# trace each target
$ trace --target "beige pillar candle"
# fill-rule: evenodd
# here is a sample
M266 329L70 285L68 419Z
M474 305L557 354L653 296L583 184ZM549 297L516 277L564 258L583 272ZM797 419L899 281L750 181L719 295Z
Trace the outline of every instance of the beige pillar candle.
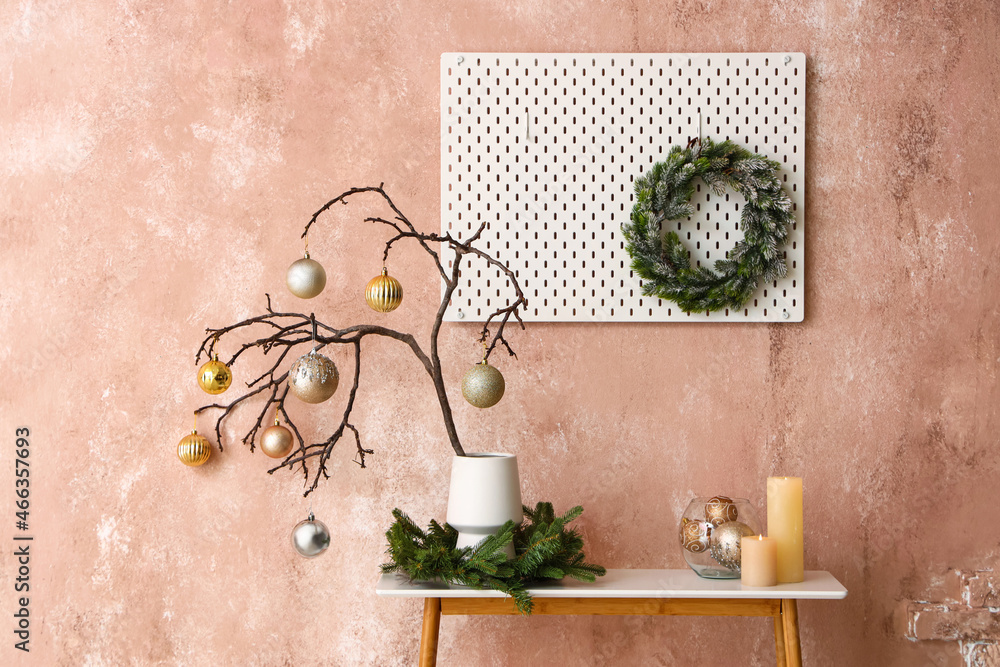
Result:
M777 547L777 583L796 583L804 581L803 546L803 492L802 477L769 477L767 483L767 516L768 536L775 539Z
M741 541L741 574L742 584L746 586L759 587L773 586L777 584L777 543L775 538L758 536L744 536Z

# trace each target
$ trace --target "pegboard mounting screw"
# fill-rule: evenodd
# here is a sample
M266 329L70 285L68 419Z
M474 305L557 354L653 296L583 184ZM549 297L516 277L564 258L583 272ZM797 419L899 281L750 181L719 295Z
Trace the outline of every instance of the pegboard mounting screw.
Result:
M784 58L784 64L788 64L791 62L792 58L790 55L786 55Z
M786 310L788 309L783 309L782 314L782 318L786 320L790 318L790 313Z
M458 56L457 59L457 64L460 65L464 62L464 57L462 56ZM787 59L786 62L787 64Z
M463 311L460 309L458 309L456 314L459 320L460 319L464 319L465 315Z

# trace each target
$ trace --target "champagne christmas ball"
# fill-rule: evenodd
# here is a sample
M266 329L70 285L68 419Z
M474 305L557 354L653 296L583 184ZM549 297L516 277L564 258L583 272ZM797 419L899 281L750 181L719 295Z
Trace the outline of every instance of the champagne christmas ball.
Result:
M326 274L323 267L306 253L305 257L294 262L290 266L286 275L286 283L291 293L300 298L307 299L315 297L321 293L326 283Z
M288 381L291 393L304 402L312 404L317 404L328 400L335 392L339 383L339 374L336 366L332 360L314 350L299 358L294 364L289 371Z
M382 273L371 280L367 285L365 293L365 298L368 304L373 310L384 313L392 312L400 305L403 297L402 287L398 280L388 275L387 269L383 268Z
M264 454L272 458L284 458L292 451L293 445L293 437L291 432L285 427L281 425L276 418L274 425L269 427L263 431L260 442L260 447Z
M462 384L462 393L466 400L475 407L482 408L490 408L499 402L503 396L505 389L505 382L501 372L484 361L475 365L465 374Z
M711 539L711 555L719 564L737 572L741 570L741 537L754 535L754 531L744 523L737 521L730 521L717 526L712 530Z
M230 369L223 362L219 362L216 354L212 359L202 365L199 371L198 380L200 387L206 392L210 394L219 394L225 392L231 384L233 378Z
M693 553L701 553L709 550L711 544L712 524L706 521L683 519L680 531L680 540L683 548Z
M192 433L182 438L178 444L177 451L178 458L186 465L194 467L204 464L210 458L211 452L211 446L207 438L196 433L197 431L192 431Z
M307 558L313 558L320 555L329 547L331 538L328 528L320 521L316 520L311 513L308 519L300 522L296 525L291 534L292 545L299 554Z
M738 509L732 499L725 496L713 496L706 504L705 511L707 519L712 525L717 526L730 521L736 521L738 518Z

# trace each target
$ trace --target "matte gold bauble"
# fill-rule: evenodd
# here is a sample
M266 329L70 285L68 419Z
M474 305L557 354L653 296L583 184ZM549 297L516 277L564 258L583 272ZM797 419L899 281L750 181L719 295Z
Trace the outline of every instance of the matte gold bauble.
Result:
M178 444L177 451L178 458L186 465L194 467L204 464L209 458L211 454L211 446L207 438L198 434L197 431L192 431L192 433L182 438Z
M315 297L322 292L326 284L326 274L324 268L316 261L310 258L307 251L304 258L291 263L286 275L286 283L292 294L300 298L307 299Z
M398 280L388 275L387 269L383 267L382 273L371 280L367 285L365 293L365 298L368 304L373 310L384 313L392 312L401 304L403 293L402 287Z
M312 404L317 404L328 400L335 392L339 383L339 373L333 361L314 350L296 360L289 371L288 382L291 393L304 402Z
M739 515L737 507L731 498L724 496L713 496L706 504L705 511L706 517L711 524L715 526L719 526L723 523L737 520Z
M712 530L711 539L711 555L722 566L739 572L741 568L741 545L742 537L754 535L754 531L744 523L737 521L730 521L717 526Z
M261 436L260 447L264 454L272 458L284 458L292 451L293 445L293 437L291 432L285 427L281 425L279 421L275 418L275 424L265 429Z
M505 381L500 371L490 365L485 360L470 369L463 378L462 389L463 396L472 405L479 408L489 408L498 403L504 395L505 387Z
M213 395L225 392L231 384L233 377L229 368L224 363L219 361L216 354L213 358L201 366L198 377L198 382L201 388L206 392Z
M712 524L706 521L694 520L683 518L680 530L680 540L683 548L693 553L701 553L709 550L711 544Z

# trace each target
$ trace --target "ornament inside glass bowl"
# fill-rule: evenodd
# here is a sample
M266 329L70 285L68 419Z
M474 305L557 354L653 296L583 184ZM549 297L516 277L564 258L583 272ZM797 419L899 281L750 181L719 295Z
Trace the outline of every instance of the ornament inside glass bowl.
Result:
M741 552L741 538L746 535L760 534L761 525L748 499L740 498L734 499L724 496L693 498L683 513L679 529L680 541L685 561L699 576L716 579L732 579L740 577Z

